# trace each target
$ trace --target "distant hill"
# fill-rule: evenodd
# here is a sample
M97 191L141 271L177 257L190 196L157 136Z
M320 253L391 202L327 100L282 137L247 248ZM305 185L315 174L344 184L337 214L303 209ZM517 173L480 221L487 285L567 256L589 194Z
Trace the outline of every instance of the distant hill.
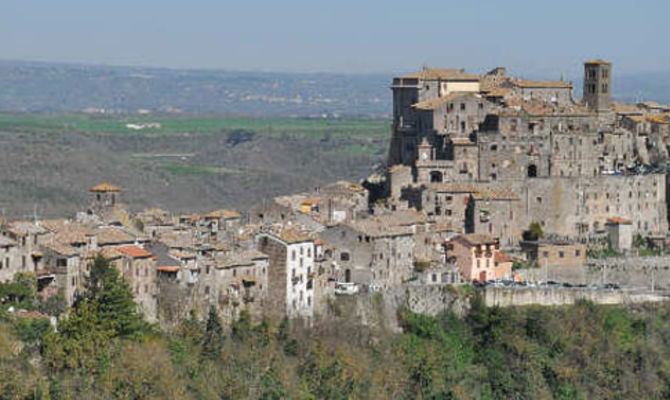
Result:
M0 61L0 111L41 112L105 111L122 112L136 112L140 110L167 112L230 114L253 116L316 116L326 114L330 116L363 117L387 116L391 111L390 76L382 74L336 74L318 73L314 74L224 71L216 70L180 70L156 68L122 67L14 61Z
M244 72L213 70L184 70L157 68L100 66L92 65L14 61L0 61L0 111L21 112L53 112L99 111L128 113L143 110L154 112L212 113L217 114L282 117L333 116L356 117L388 117L392 111L392 98L389 88L392 74L359 74ZM614 75L614 94L617 99L633 102L639 99L670 103L670 71ZM581 77L575 77L575 97L581 97Z

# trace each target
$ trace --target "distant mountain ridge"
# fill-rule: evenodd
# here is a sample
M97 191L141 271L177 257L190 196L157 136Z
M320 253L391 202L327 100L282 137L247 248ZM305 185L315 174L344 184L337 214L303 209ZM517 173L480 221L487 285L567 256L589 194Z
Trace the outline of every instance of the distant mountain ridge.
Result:
M251 72L216 70L191 70L17 61L0 61L0 111L9 112L142 112L167 112L206 113L257 116L285 116L306 117L310 116L387 117L392 113L392 97L389 90L392 74L277 73L273 72ZM615 98L627 102L646 100L670 103L670 70L664 71L615 75L613 81ZM575 79L575 97L581 96L581 77Z
M382 74L357 74L245 72L214 70L181 70L160 68L104 66L16 61L0 61L0 111L13 112L74 112L78 111L101 112L136 112L140 111L229 114L255 116L321 116L376 117L389 115L391 110L390 76Z

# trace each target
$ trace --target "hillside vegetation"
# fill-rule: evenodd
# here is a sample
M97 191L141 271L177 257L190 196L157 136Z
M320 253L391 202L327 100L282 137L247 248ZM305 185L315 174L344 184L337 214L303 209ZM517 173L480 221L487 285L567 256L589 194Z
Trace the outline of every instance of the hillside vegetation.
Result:
M475 293L469 314L462 318L447 313L436 318L400 311L404 333L398 334L365 328L352 319L324 323L309 332L285 321L277 325L265 321L253 324L246 313L225 333L214 308L205 322L186 319L175 332L162 333L140 322L127 286L103 258L94 261L86 293L66 318L62 318L56 333L43 318L18 318L6 311L10 305L30 309L36 307L34 283L22 276L14 283L0 285L0 292L5 300L0 320L0 399L451 399L667 399L670 393L670 304L653 304L631 308L598 306L588 302L560 308L487 308Z
M340 179L359 180L371 173L374 166L383 162L390 134L390 121L381 119L343 119L253 118L210 116L156 116L136 115L94 116L83 114L0 114L0 186L0 206L8 217L32 217L36 207L39 216L49 217L69 215L85 206L86 189L102 181L109 181L124 189L123 199L133 209L156 206L177 212L195 212L227 207L244 209L250 205L278 195L304 190ZM137 130L129 129L126 124L151 124L152 128Z

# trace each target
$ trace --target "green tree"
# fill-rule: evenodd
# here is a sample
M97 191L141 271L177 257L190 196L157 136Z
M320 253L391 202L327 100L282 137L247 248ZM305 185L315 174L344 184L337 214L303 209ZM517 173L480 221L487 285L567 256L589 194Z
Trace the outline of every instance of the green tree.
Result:
M247 310L241 310L238 320L233 322L231 331L233 339L243 341L251 339L253 332L253 327L251 322L251 318Z
M101 255L97 255L90 265L90 275L86 283L85 299L95 305L95 312L104 330L109 330L113 336L122 336L129 337L139 335L145 330L146 326L141 317L128 285L119 274L117 270L111 265L110 261Z
M0 299L4 299L4 303L8 304L10 303L17 308L30 310L34 309L37 303L36 299L37 289L37 281L35 276L33 275L21 273L17 273L11 282L5 283L0 283Z
M96 305L92 301L82 300L73 309L68 316L60 321L58 328L58 332L50 331L44 335L43 340L42 353L47 365L54 369L77 369L82 368L89 371L96 369L101 355L107 351L112 332L104 330L96 312Z
M544 237L544 234L540 223L536 222L532 222L529 226L528 230L522 232L522 236L524 240L529 241L535 241Z
M205 358L216 360L220 358L224 341L224 337L222 325L216 307L212 305L209 310L204 338L202 351Z

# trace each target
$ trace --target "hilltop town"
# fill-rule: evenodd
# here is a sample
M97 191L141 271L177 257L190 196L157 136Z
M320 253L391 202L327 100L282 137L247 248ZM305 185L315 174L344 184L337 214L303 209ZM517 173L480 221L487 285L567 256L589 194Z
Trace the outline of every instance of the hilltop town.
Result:
M127 281L146 320L168 327L194 312L201 317L213 305L227 325L246 312L254 319L300 319L310 326L329 316L336 298L364 297L373 292L396 297L418 312L433 313L445 304L444 293L433 288L473 286L485 292L488 304L563 304L585 297L601 303L665 300L664 291L670 288L670 256L665 255L668 228L666 166L670 120L670 107L655 103L625 104L612 101L612 64L602 60L584 62L584 98L573 99L573 84L565 81L533 81L507 75L503 67L478 76L459 69L425 69L392 79L393 121L387 166L359 183L339 181L304 192L261 201L244 213L214 205L209 213L183 215L156 208L134 213L123 202L123 188L107 182L89 188L86 208L74 216L56 219L5 220L0 227L0 281L10 281L20 274L36 275L40 299L61 298L66 307L75 303L83 291L91 260L100 254L111 261Z

